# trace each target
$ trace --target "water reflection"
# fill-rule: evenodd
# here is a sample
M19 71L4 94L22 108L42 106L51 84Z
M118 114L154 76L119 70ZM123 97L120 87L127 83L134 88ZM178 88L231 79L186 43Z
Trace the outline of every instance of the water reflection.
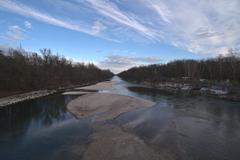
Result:
M1 159L53 159L52 155L56 152L60 153L59 149L66 152L64 147L68 142L82 144L86 143L87 137L91 131L91 120L83 120L80 122L75 119L67 110L66 107L67 103L77 97L71 96L54 95L46 97L21 103L0 109L0 155Z
M240 156L239 150L240 144L240 112L239 103L204 97L183 97L167 96L164 93L138 86L139 87L129 87L128 89L135 93L147 96L148 95L154 98L158 104L150 109L143 109L127 113L119 117L113 122L144 139L146 143L158 150L165 159L204 159L208 160L212 159L225 160L223 159L238 160ZM162 107L164 103L166 107Z
M54 96L45 97L40 99L23 102L18 104L3 108L0 111L0 133L7 132L14 133L14 131L24 130L25 129L31 127L36 128L34 127L50 126L54 123L60 121L62 121L68 118L69 118L73 117L68 113L67 114L66 105L73 97L64 97L57 95L52 95Z

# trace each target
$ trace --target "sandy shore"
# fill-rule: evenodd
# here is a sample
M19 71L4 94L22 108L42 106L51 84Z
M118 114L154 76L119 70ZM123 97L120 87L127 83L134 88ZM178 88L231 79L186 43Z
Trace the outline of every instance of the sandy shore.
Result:
M106 82L101 82L96 84L84 87L75 88L75 90L81 90L79 91L84 90L94 90L92 91L101 90L107 90L112 88L112 82L110 81L104 81Z
M97 92L103 90L107 90L112 89L112 82L110 81L106 81L104 82L100 82L96 84L82 87L74 88L73 90L62 93L62 95L83 95L92 93Z
M114 118L121 114L122 113L126 112L142 107L150 107L154 105L155 103L150 101L132 97L112 94L102 93L92 93L80 97L70 102L67 107L70 112L74 114L77 118L84 118L90 116L94 116L96 120L97 121L101 121Z
M58 92L55 90L38 90L40 91L36 91L20 94L11 96L0 98L0 108L6 106L10 105L24 101L33 99L49 95Z
M62 95L83 95L88 94L93 92L81 91L69 91L67 92L62 93Z

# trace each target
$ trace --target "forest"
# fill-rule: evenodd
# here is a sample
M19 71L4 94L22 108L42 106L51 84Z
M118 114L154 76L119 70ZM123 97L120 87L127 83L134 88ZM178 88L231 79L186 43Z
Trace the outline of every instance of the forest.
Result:
M61 87L65 87L73 85L80 85L86 83L95 82L105 80L110 78L114 75L108 70L102 70L97 67L93 64L76 63L69 60L64 57L57 54L53 54L50 49L41 49L40 52L42 54L27 52L22 49L10 49L7 51L0 50L0 96L6 93L16 92L21 91L30 91L44 89L53 89Z
M190 80L196 82L202 80L206 80L210 82L221 82L225 81L229 82L233 84L239 84L240 80L240 51L231 49L225 56L219 56L215 58L211 58L202 60L194 60L190 59L186 60L177 60L164 64L157 64L145 66L134 67L120 73L119 76L124 79L130 81L138 82L139 83L144 82L159 83L161 82L178 81Z

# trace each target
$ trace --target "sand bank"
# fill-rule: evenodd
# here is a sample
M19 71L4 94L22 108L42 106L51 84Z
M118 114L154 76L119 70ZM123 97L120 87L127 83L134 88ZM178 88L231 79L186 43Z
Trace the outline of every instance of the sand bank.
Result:
M84 87L75 88L75 90L107 90L112 88L112 82L110 81L104 81L106 82L101 82L94 85L92 85Z
M154 105L156 103L147 100L126 96L112 94L102 93L92 93L77 98L70 102L67 107L70 112L74 114L77 118L84 118L90 116L95 116L96 120L99 121L115 118L116 117L122 113L126 112L142 107L150 107Z
M159 160L161 159L158 153L154 150L144 143L144 141L139 138L131 133L125 132L123 130L116 126L110 125L106 125L102 126L96 127L94 132L91 136L91 142L89 146L87 148L83 156L83 160L121 160L119 159L126 160Z
M69 91L67 92L62 93L62 95L83 95L88 94L93 92L79 91Z

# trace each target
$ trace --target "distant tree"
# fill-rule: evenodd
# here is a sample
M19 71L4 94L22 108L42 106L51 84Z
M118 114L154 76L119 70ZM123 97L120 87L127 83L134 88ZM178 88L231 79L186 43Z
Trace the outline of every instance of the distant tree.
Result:
M102 70L97 67L93 64L75 63L71 61L66 59L65 57L53 54L50 49L40 49L41 55L39 55L36 53L28 53L23 50L14 49L9 49L8 53L0 52L0 92L18 91L27 90L32 90L41 89L62 87L71 85L82 84L88 82L94 82L99 81L110 78L114 75L108 70Z
M195 81L201 79L207 79L213 81L231 80L240 83L240 54L239 50L230 49L228 54L225 56L218 56L217 58L213 58L204 60L178 60L170 62L166 64L153 65L136 67L130 69L119 74L119 76L126 80L133 81L144 82L142 81L154 82L159 83L157 82L169 81L173 79L178 80L182 79L182 77L187 77Z

